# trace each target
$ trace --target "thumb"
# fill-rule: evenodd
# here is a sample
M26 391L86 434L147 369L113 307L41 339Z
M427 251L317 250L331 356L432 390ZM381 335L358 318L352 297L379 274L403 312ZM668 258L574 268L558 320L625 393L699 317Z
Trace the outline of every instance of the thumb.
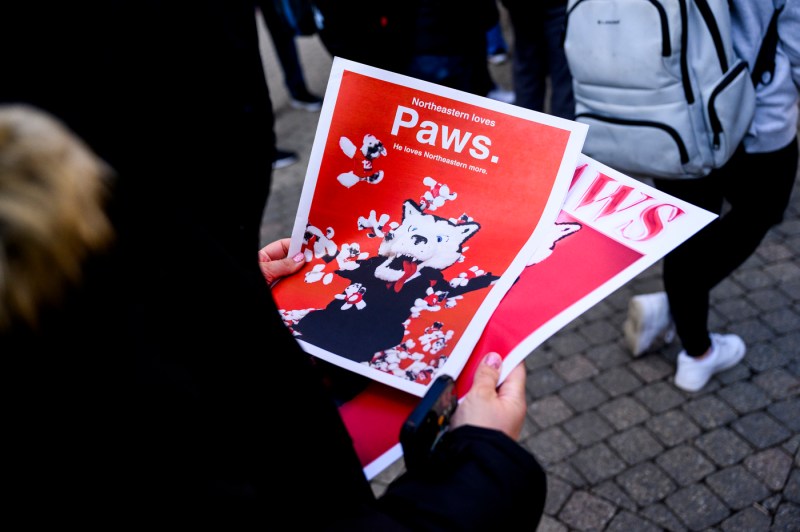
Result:
M473 379L473 389L477 392L483 394L496 394L496 390L500 373L500 369L502 362L502 358L497 352L490 352L484 358L476 370Z
M263 275L270 284L281 278L295 273L302 268L304 264L303 260L297 261L289 257L259 263Z

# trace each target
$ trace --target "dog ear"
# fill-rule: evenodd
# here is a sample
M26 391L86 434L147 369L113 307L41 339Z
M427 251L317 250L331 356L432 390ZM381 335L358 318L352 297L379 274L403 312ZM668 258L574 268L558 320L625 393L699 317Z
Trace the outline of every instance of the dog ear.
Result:
M403 213L403 220L405 221L408 217L421 214L421 212L416 203L412 200L406 200L403 205L404 208Z
M459 224L455 226L458 228L459 234L463 236L462 243L471 237L475 233L480 229L480 225L474 221L469 223Z

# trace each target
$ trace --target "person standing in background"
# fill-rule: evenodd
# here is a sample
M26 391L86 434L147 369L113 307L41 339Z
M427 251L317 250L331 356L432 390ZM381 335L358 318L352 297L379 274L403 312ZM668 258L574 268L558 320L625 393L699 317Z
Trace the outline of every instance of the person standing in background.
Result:
M297 20L298 14L285 12L291 8L291 4L277 0L259 0L258 5L272 40L282 71L285 85L290 97L290 105L294 108L312 112L319 111L322 105L322 98L308 90L302 66L295 41L299 30L290 25L289 20ZM309 3L306 18L311 17L311 7Z
M121 521L128 526L240 529L268 529L285 509L305 504L314 510L288 515L297 528L319 530L464 530L506 527L542 514L547 481L536 459L517 442L525 416L525 369L518 365L498 389L500 355L488 354L428 468L404 473L378 499L374 496L338 410L316 367L282 322L265 279L276 276L272 266L297 272L303 256L286 258L285 241L260 248L260 225L270 186L274 117L260 55L255 3L249 0L182 1L120 0L113 2L44 2L3 5L2 20L13 21L0 44L14 56L5 63L0 102L22 102L40 107L71 127L115 173L112 198L113 252L104 276L86 275L94 297L63 309L59 320L31 333L43 344L0 337L7 369L3 478L8 486L6 518L36 526L79 524L84 529L106 529Z
M504 36L502 25L498 20L498 23L491 27L487 33L487 59L490 64L499 65L505 63L508 59L509 48Z
M684 348L678 355L674 383L681 389L692 392L701 390L713 375L736 365L745 355L746 345L739 335L708 332L710 292L755 252L770 228L781 222L789 201L798 168L798 119L800 109L800 0L785 0L777 20L777 49L766 61L772 65L771 71L754 80L756 91L756 109L749 130L735 154L723 167L704 177L679 180L655 179L654 183L657 188L720 216L663 259L663 281L665 292L638 295L631 299L624 331L627 344L633 355L642 354L663 341L669 341L673 327ZM733 48L750 65L760 65L759 52L775 11L773 2L751 2L747 0L733 0L731 10Z
M513 32L513 42L512 71L516 105L572 120L575 115L572 79L563 48L567 0L548 0L532 2L527 0L500 0L501 5L507 9ZM548 79L550 84L549 101L545 101L548 90Z

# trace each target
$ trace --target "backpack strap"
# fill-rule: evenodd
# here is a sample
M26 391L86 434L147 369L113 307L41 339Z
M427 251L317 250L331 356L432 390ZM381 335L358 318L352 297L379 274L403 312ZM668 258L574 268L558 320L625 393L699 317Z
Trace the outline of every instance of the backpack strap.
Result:
M761 83L765 85L770 83L774 74L775 62L775 57L779 38L777 28L779 16L786 4L776 7L769 23L766 34L763 40L757 57L751 73L751 77L754 87Z

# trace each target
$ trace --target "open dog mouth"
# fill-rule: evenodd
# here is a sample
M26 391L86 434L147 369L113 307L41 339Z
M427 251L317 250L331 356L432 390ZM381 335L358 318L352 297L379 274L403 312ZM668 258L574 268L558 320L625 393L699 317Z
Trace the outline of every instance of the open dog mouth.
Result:
M406 280L415 274L421 262L413 257L405 255L395 255L384 262L383 266L388 269L399 272L402 272L401 276L394 284L394 291L399 292Z
M396 255L390 258L383 264L388 268L397 271L404 271L404 277L407 273L409 275L414 273L421 261L413 257L406 255Z

